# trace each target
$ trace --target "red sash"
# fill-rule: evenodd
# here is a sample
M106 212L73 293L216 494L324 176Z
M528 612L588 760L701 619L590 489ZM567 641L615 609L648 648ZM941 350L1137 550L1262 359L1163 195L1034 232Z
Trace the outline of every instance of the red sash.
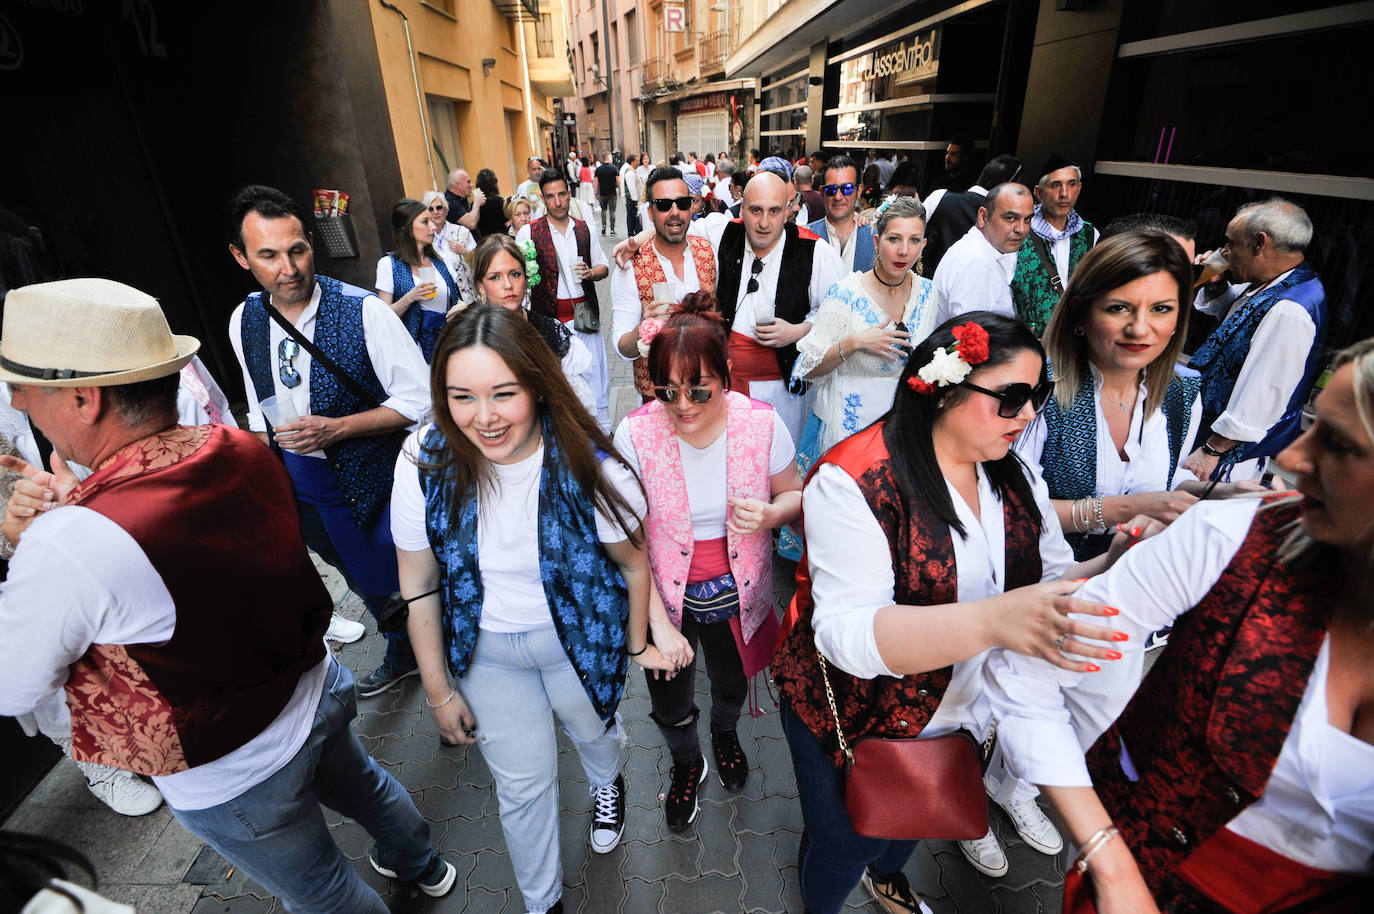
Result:
M732 330L728 340L728 354L731 361L731 388L749 397L749 385L750 381L781 380L782 376L777 357L776 350L766 347L753 338Z

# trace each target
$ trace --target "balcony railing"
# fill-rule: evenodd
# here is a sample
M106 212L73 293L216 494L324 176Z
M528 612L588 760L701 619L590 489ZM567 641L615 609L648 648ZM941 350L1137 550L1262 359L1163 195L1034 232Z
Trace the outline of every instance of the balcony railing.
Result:
M701 75L705 76L724 71L724 63L731 50L730 43L730 35L728 31L722 30L709 33L700 38L698 48L698 62Z
M666 58L650 56L644 58L641 65L641 73L643 94L648 95L655 93L671 79L671 69Z

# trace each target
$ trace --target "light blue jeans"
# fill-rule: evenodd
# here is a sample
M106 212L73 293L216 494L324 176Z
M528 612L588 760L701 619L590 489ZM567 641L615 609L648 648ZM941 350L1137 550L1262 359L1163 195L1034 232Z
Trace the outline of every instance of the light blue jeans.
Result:
M399 880L416 880L425 873L436 857L427 822L419 813L406 790L366 753L349 724L357 712L353 678L348 668L331 659L314 722L306 742L286 766L266 780L223 804L199 810L171 810L179 822L283 901L291 912L387 914L387 907L334 843L321 811L321 804L359 822L377 842L371 853L379 864L395 871Z
M592 791L613 783L620 774L620 728L617 718L608 723L598 717L552 626L521 633L479 632L471 666L458 685L476 720L476 739L495 782L501 822L516 879L528 912L544 912L559 900L563 891L559 844L557 750L553 716L555 712L576 749Z

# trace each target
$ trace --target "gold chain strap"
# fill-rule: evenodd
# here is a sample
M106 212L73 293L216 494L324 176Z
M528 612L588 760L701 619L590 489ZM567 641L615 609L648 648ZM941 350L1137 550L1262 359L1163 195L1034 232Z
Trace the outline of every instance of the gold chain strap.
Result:
M835 720L835 727L840 749L844 754L849 762L853 763L853 754L846 741L842 731L840 717L830 681L827 672L827 661L817 646L817 655L820 662L820 669L829 705Z

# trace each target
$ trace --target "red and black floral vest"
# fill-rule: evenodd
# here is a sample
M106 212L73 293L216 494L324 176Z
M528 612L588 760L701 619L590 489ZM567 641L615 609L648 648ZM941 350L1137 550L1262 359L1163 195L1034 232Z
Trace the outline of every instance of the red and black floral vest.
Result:
M907 504L901 497L882 432L885 423L879 422L834 446L815 466L833 462L855 480L888 540L896 580L895 603L902 605L937 605L957 602L957 578L952 535L946 523L924 504ZM934 714L951 680L953 666L898 678L882 676L866 680L849 675L831 663L826 666L848 742L866 736L915 737ZM807 559L804 554L797 570L797 588L771 667L780 694L816 737L837 767L844 762L820 672L811 619L813 608ZM1042 572L1038 525L1028 522L1026 510L1014 493L1009 491L1003 507L1005 530L1006 590L1039 582Z
M1344 576L1338 559L1325 551L1309 566L1296 569L1283 566L1276 554L1298 509L1293 505L1258 512L1243 544L1205 599L1176 622L1168 645L1119 719L1089 750L1087 760L1099 796L1132 850L1148 885L1157 893L1165 877L1193 851L1260 796L1266 786L1308 685ZM1121 767L1122 740L1140 780L1130 781Z
M530 289L531 309L562 320L572 320L572 315L559 316L557 303L559 276L559 267L557 251L552 239L551 229L545 216L529 223L530 239L534 245L542 281ZM590 267L592 262L590 251L591 235L586 222L571 217L579 257ZM583 297L600 317L600 309L593 281L581 283L582 295L573 297Z

